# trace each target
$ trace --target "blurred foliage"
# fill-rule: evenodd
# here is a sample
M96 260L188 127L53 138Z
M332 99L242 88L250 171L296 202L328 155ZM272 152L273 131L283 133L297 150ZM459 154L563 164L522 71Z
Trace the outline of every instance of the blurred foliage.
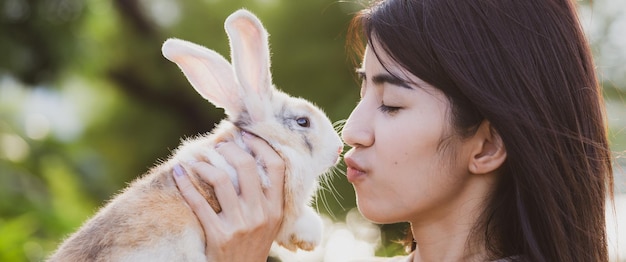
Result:
M352 14L362 6L355 1L320 0L310 1L266 0L214 0L192 1L159 0L0 0L0 130L0 261L39 261L55 248L61 239L77 227L110 197L161 159L166 159L182 138L209 131L224 114L195 93L176 66L162 57L160 51L161 43L171 36L199 43L228 56L229 52L222 21L235 10L244 7L257 14L270 33L274 81L278 87L293 95L305 97L323 107L333 121L346 118L358 100L357 84L353 76L353 67L345 49L346 29ZM340 221L355 204L352 187L342 175L334 175L315 201L319 211ZM607 101L616 101L610 109L616 112L625 112L623 100L626 83L615 63L612 59L603 65L611 70L611 76L605 78ZM384 245L376 253L384 257L402 253L403 248L393 242L402 238L406 225L382 225ZM624 115L612 117L608 120L616 122L610 133L617 150L626 150ZM610 12L604 22L599 39L610 33L619 16ZM605 56L601 49L597 49L598 56Z

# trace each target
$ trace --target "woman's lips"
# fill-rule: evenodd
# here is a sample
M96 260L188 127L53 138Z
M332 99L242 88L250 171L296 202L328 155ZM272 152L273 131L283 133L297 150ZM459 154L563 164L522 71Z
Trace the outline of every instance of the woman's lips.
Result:
M345 157L344 160L346 164L347 168L346 176L349 182L353 183L357 181L361 178L365 176L366 172L361 168L355 160L349 157Z

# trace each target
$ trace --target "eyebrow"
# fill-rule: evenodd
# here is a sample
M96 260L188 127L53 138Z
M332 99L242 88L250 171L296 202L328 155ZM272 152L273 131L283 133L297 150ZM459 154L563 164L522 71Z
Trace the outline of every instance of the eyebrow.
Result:
M413 89L406 81L402 79L387 73L383 73L381 74L373 75L372 80L375 84L380 85L386 83L388 83L397 86L409 89ZM362 79L366 79L365 69L360 68L356 70L357 75Z

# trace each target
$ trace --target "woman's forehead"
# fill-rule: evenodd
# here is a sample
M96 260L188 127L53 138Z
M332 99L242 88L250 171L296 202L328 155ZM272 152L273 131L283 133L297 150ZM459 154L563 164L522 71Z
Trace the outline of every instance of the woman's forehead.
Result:
M434 87L429 84L417 76L413 74L390 56L375 38L372 38L366 47L361 68L356 71L368 74L373 72L366 72L366 67L367 63L372 63L369 65L380 65L381 69L389 73L398 78L402 79L406 82L411 83L421 88L425 88L429 89Z

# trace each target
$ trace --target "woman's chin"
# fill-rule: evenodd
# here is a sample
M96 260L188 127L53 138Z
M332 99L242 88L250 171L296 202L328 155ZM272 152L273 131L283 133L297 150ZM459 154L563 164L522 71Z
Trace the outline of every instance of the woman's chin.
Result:
M357 196L357 207L362 216L368 220L373 223L380 224L388 224L400 222L392 216L392 214L389 210L381 208L381 206L373 205L363 204L359 201Z

